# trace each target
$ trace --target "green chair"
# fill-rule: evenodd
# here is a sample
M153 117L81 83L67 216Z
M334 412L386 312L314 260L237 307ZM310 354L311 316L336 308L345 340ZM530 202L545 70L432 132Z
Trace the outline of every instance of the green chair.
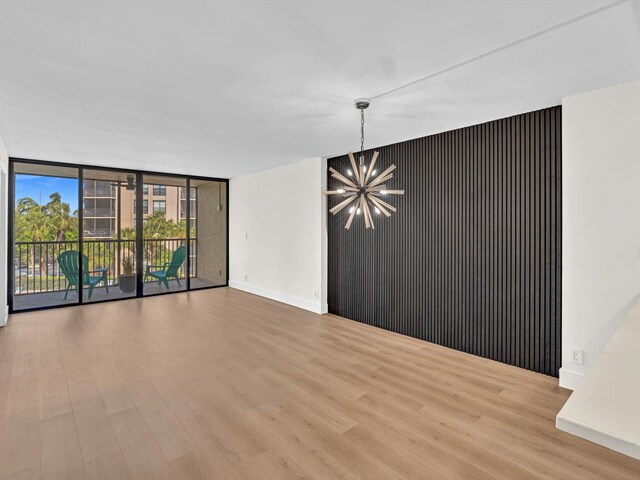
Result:
M151 277L155 278L158 282L159 285L163 283L168 290L169 288L168 279L172 277L176 279L179 286L181 286L179 275L179 270L186 258L186 250L184 246L181 246L172 253L171 261L161 265L148 265L146 266L144 278ZM153 269L159 269L157 270L151 270Z
M67 285L64 298L65 301L72 286L78 292L80 287L79 282L79 267L78 263L79 253L76 251L71 250L61 253L58 257L58 264L67 281ZM108 294L108 268L101 268L93 270L89 270L89 260L87 256L83 254L82 273L82 285L90 287L88 297L91 298L95 286L103 281Z

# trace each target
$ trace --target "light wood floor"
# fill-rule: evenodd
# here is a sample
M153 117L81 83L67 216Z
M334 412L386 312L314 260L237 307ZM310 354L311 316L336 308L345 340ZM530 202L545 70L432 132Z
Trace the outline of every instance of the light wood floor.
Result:
M557 380L331 316L324 317L226 288L168 296L17 315L0 332L0 479L183 478L234 479L502 479L640 479L640 463L554 429L554 418L570 392L557 387Z

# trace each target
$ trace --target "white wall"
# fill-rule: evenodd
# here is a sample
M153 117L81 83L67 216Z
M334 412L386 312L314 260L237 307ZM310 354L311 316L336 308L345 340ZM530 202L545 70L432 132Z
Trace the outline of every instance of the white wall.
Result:
M322 192L326 187L326 159L315 158L285 166L231 179L230 184L229 218L230 264L230 286L319 313L327 313L326 265L327 260L326 201Z
M8 234L7 222L8 208L8 157L6 149L1 137L0 140L0 234L0 326L5 326L8 314L7 299L7 256Z
M640 294L640 83L634 83L563 98L563 323L561 385L573 389L593 363ZM571 351L574 347L584 351L584 365L571 363Z

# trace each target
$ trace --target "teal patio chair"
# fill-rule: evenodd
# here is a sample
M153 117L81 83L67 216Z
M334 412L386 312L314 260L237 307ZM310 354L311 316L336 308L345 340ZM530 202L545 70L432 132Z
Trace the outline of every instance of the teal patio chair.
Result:
M65 301L72 286L78 292L80 287L79 280L79 267L78 263L79 253L76 251L71 250L61 253L58 257L58 264L67 281L67 285L64 298ZM90 299L92 295L94 287L103 281L108 294L108 268L102 268L89 270L89 260L87 256L83 254L82 273L82 285L89 287L88 299Z
M175 278L179 286L181 286L179 275L179 270L186 258L186 250L184 246L181 246L172 253L171 261L163 264L164 265L148 265L146 266L144 278L152 277L158 281L158 285L164 284L167 289L169 289L168 278Z

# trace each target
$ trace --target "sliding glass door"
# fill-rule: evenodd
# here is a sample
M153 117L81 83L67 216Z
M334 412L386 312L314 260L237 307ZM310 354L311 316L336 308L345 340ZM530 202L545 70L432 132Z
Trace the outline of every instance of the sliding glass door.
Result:
M145 175L143 177L143 210L142 214L143 246L142 254L143 266L143 295L148 295L187 290L188 286L187 271L187 253L188 255L186 213L180 200L185 194L188 182L185 178L161 175Z
M107 301L227 285L228 217L227 192L228 182L224 180L172 175L16 159L11 159L10 192L13 204L10 218L14 233L10 249L11 311L21 311L68 305Z
M136 232L135 211L136 205L135 174L113 170L93 169L83 169L82 252L85 263L85 291L83 297L84 303L121 298L135 297L137 293L136 254Z

